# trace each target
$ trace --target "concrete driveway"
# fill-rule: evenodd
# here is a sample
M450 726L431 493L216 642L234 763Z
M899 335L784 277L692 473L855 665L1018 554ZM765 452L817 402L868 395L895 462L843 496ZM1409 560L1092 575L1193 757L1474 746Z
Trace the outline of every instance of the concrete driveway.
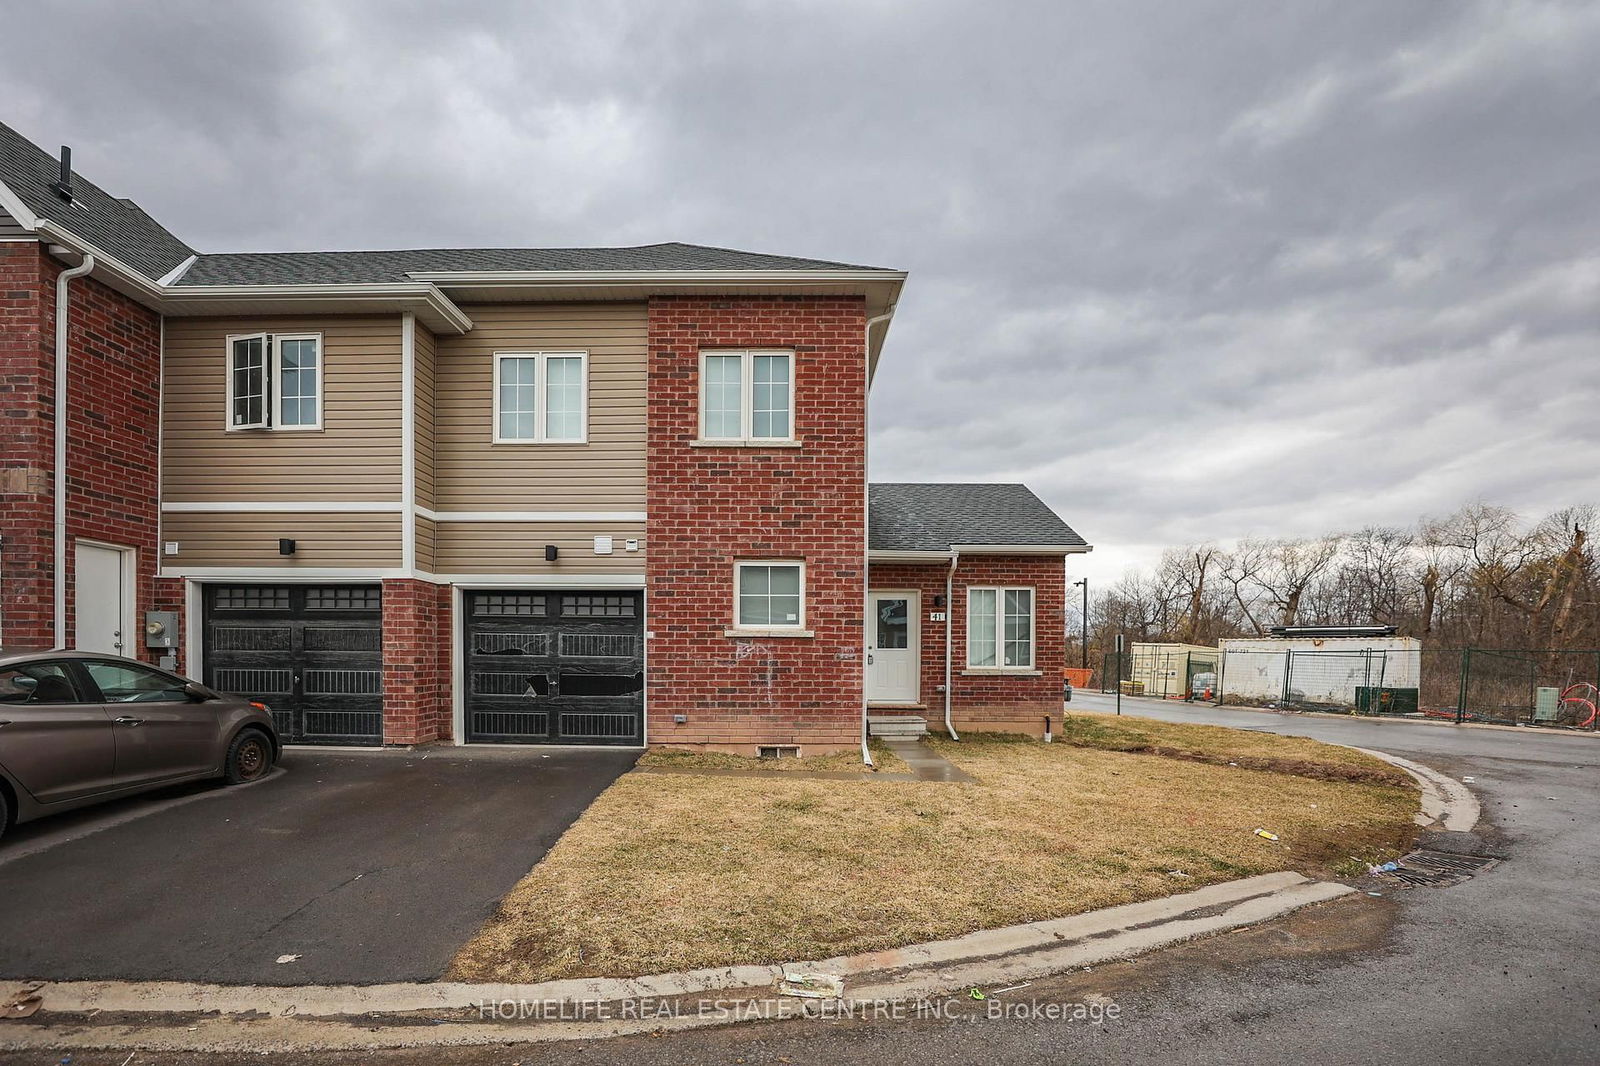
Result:
M434 979L500 900L598 795L637 759L637 751L443 748L414 751L334 752L290 748L273 777L245 787L190 786L17 827L0 842L0 977L60 979L176 979L223 983L360 983Z

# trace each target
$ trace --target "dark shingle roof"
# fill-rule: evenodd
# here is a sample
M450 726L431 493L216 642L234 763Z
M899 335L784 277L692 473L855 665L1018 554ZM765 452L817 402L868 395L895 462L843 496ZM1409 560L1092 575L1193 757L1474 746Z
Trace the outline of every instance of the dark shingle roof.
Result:
M740 270L815 271L881 269L853 264L677 243L616 248L490 248L200 254L176 285L194 286L391 283L409 281L408 274L459 271L673 271ZM130 201L115 198L74 172L74 202L69 204L49 187L60 175L56 158L0 122L0 178L36 215L56 222L156 281L196 253Z
M616 248L502 248L324 252L230 253L203 255L184 275L179 285L300 284L333 284L405 282L409 273L457 271L638 271L661 270L808 270L875 269L842 263L675 243Z
M52 220L119 259L152 280L158 280L194 254L192 249L131 202L114 197L73 171L74 200L70 205L49 186L59 178L59 161L8 126L0 122L0 179L35 215Z
M1023 484L906 483L871 484L868 517L870 549L892 551L948 551L952 545L1001 545L1088 546L1084 540Z

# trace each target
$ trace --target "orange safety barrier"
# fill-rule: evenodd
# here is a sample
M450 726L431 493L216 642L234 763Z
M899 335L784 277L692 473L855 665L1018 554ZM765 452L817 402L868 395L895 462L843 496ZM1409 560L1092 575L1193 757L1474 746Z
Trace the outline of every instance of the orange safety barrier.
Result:
M1073 688L1088 688L1093 674L1093 669L1073 668L1065 668L1063 672L1066 679Z

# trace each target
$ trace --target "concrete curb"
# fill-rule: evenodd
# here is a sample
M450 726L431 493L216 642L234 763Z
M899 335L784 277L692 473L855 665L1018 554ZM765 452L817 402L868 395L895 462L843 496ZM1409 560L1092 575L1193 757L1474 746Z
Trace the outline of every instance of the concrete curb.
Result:
M1175 896L886 951L778 966L731 967L626 979L567 980L528 985L452 983L289 987L199 985L174 982L55 982L34 989L44 1000L39 1016L70 1014L59 1023L0 1027L0 1048L141 1048L151 1050L239 1050L264 1046L328 1049L461 1045L586 1039L803 1014L807 1002L778 996L773 989L789 971L824 972L844 977L844 1001L913 1001L976 985L989 987L1129 957L1173 944L1251 925L1355 892L1348 886L1284 871L1205 887ZM719 1008L680 1013L606 1017L600 1021L543 1020L518 1022L441 1019L419 1026L416 1012L481 1011L483 1004L610 1004L681 1000L708 996ZM85 1024L81 1015L117 1014L115 1024ZM18 982L0 984L0 996L9 996L28 986ZM129 1023L126 1014L148 1016Z
M1474 828L1481 816L1481 808L1473 793L1462 783L1422 764L1380 751L1351 745L1352 750L1359 751L1394 765L1410 774L1421 788L1421 810L1414 820L1422 827L1467 832Z

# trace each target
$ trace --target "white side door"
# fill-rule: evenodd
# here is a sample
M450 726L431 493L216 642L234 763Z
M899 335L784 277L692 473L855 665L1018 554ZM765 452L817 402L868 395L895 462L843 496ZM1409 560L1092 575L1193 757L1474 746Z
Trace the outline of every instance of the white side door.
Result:
M919 699L919 633L920 597L916 591L871 592L868 600L870 615L867 622L871 644L868 669L868 699L873 702L916 703Z
M75 570L75 648L82 650L117 655L133 655L137 651L133 628L132 551L80 541L76 543Z

